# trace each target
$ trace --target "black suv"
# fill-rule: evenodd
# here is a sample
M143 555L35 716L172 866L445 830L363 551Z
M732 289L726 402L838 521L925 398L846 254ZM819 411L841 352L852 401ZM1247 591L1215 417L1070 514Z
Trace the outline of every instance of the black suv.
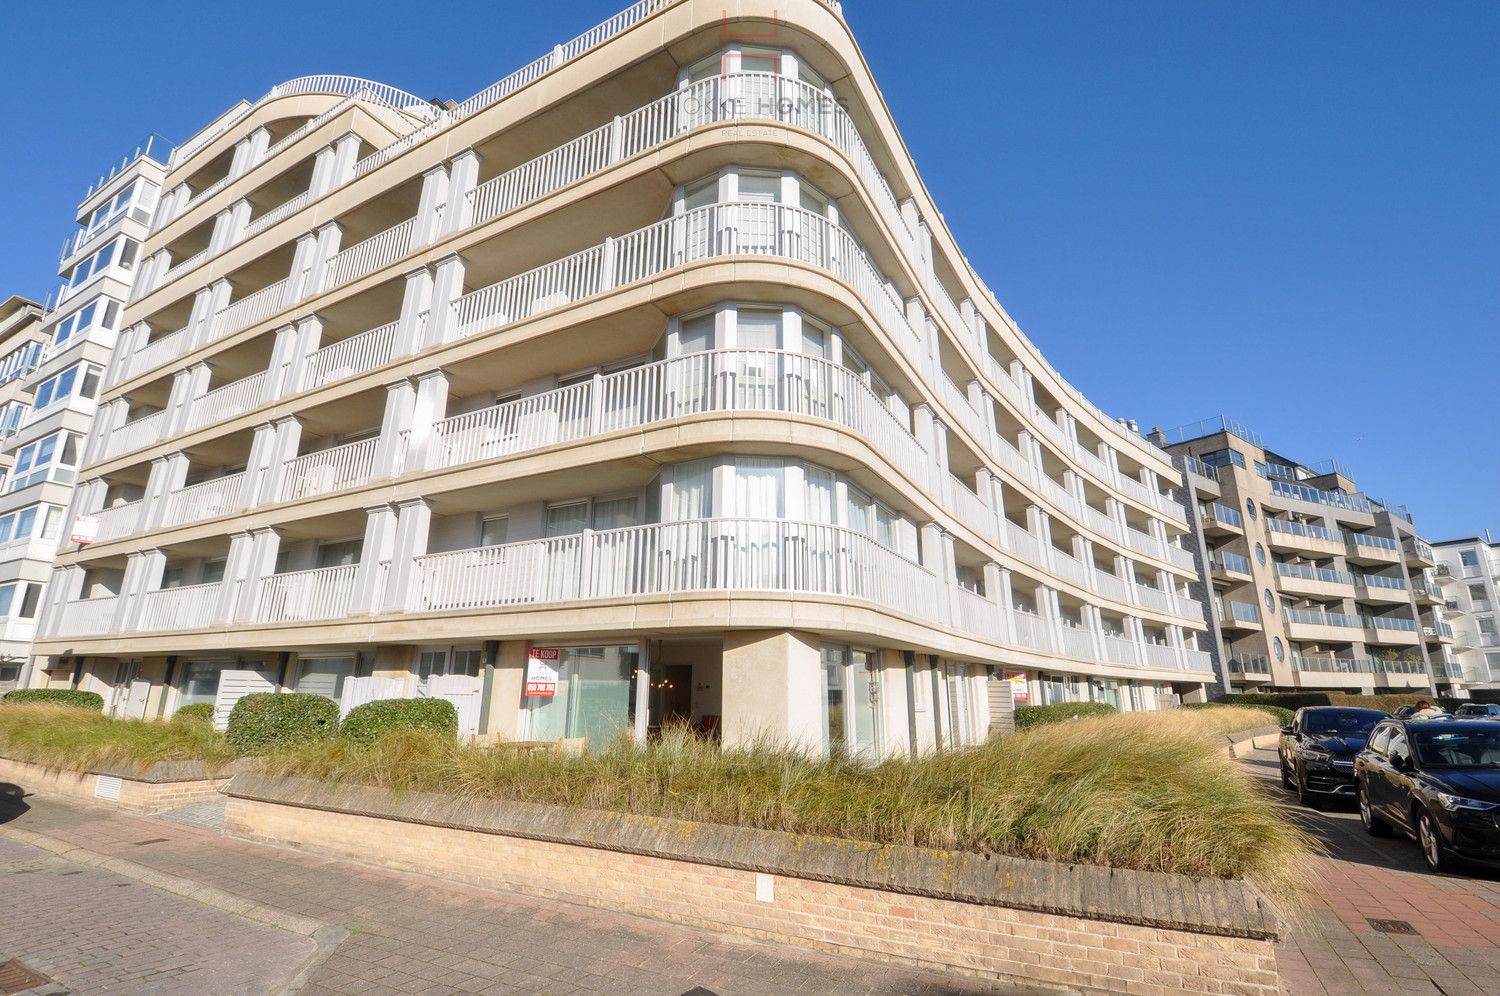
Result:
M1457 707L1452 714L1455 719L1500 719L1500 704L1486 703L1466 703Z
M1291 724L1282 728L1278 749L1283 787L1295 789L1302 804L1311 805L1321 796L1354 797L1353 771L1355 755L1365 747L1368 734L1379 722L1390 718L1388 713L1377 710L1326 706L1298 708Z
M1361 820L1369 834L1383 837L1396 828L1417 838L1428 866L1435 872L1452 870L1458 858L1500 867L1500 722L1449 719L1426 721L1387 721L1373 730L1366 748L1356 758L1355 781Z

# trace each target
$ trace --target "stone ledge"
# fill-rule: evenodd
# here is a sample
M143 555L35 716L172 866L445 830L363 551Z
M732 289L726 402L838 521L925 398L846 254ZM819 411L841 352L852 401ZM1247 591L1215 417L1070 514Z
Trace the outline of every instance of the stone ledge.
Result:
M241 771L223 791L232 798L437 827L598 849L975 904L1226 937L1275 940L1285 928L1271 903L1248 882L1033 860L1006 856L872 843L688 821L520 802L483 800L272 776Z
M1244 756L1261 745L1259 741L1269 738L1279 737L1281 728L1276 725L1269 725L1231 733L1226 735L1226 742L1231 757L1239 758Z
M155 762L143 768L128 764L106 764L80 769L15 758L0 751L0 758L14 764L27 765L41 770L110 776L150 784L159 784L227 779L249 767L249 759L238 758L212 772L202 760L168 760Z

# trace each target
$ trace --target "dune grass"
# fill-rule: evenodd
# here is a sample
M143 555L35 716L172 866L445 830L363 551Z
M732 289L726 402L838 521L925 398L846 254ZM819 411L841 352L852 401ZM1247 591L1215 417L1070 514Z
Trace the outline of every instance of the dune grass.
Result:
M139 771L160 760L201 760L214 771L235 757L222 735L207 723L190 721L167 722L117 719L67 706L40 704L0 704L0 754L15 760L70 770L84 771L103 766L123 766Z
M972 748L872 765L807 756L769 743L745 750L721 750L684 729L668 729L658 741L641 748L622 738L583 758L464 746L443 735L396 730L368 746L335 740L271 754L258 763L269 773L491 799L528 801L856 839L1218 877L1249 878L1273 896L1292 897L1314 847L1309 837L1286 821L1262 789L1233 765L1222 749L1222 733L1266 724L1255 710L1215 710L1096 717L1052 724Z

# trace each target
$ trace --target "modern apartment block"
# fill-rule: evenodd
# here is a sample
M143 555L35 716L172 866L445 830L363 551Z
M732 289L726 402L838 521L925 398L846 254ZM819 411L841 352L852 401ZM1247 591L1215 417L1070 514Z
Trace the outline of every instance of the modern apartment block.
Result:
M14 434L29 404L29 395L25 386L25 376L35 367L43 348L42 332L44 311L39 303L18 295L14 295L0 303L0 442ZM16 575L8 572L0 575L0 596L7 610L0 618L0 695L17 686L23 666L30 655L30 631L22 640L12 639ZM14 538L15 519L0 516L0 529L4 530L5 539L0 539L0 571L9 566L7 556L12 548L25 543L25 537ZM9 449L0 449L0 494L5 491L14 455Z
M57 267L62 283L43 314L29 313L25 335L0 342L0 461L8 467L0 496L0 688L13 667L18 680L28 661L52 561L69 525L67 513L97 407L96 398L110 360L140 260L140 249L159 194L163 165L152 158L150 141L135 149L91 186L76 211L77 229L64 240Z
M1186 471L1208 557L1215 617L1224 649L1225 682L1233 691L1310 689L1372 692L1417 689L1453 696L1466 696L1463 673L1453 655L1454 632L1444 613L1444 599L1435 577L1436 554L1417 534L1409 511L1361 494L1347 469L1334 460L1309 467L1265 449L1258 434L1239 422L1220 417L1155 435Z
M1500 633L1496 606L1500 604L1500 543L1495 542L1486 530L1484 537L1471 537L1432 543L1439 561L1434 573L1442 591L1446 613L1453 622L1455 656L1463 672L1465 681L1473 688L1500 689Z
M215 702L219 720L249 690L323 693L349 707L375 697L434 695L454 701L465 733L528 740L611 736L686 720L734 745L763 733L812 747L880 756L975 741L987 733L990 695L1109 700L1126 709L1154 709L1216 683L1178 473L1165 453L1099 412L1053 370L971 270L920 179L836 2L750 0L734 10L695 0L645 0L461 103L433 103L381 84L340 77L303 77L230 109L173 154L86 453L75 511L84 543L61 553L46 606L35 682L101 690L116 713L165 717L187 703Z

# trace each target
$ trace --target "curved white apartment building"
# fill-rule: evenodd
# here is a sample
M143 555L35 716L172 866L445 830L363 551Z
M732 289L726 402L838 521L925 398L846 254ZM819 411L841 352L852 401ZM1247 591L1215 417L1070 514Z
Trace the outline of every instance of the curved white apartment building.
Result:
M992 689L1025 688L1032 702L1094 697L1146 709L1215 684L1196 579L1178 473L1166 454L1097 411L1049 366L970 269L924 188L836 2L748 0L726 19L722 4L645 0L459 105L437 106L385 85L338 77L300 78L231 109L174 154L87 453L74 512L95 541L62 552L40 629L37 680L105 691L117 712L166 716L187 702L215 701L225 712L244 691L288 688L357 702L386 695L440 695L456 701L465 731L508 738L604 737L684 718L735 743L760 733L879 756L982 738Z

